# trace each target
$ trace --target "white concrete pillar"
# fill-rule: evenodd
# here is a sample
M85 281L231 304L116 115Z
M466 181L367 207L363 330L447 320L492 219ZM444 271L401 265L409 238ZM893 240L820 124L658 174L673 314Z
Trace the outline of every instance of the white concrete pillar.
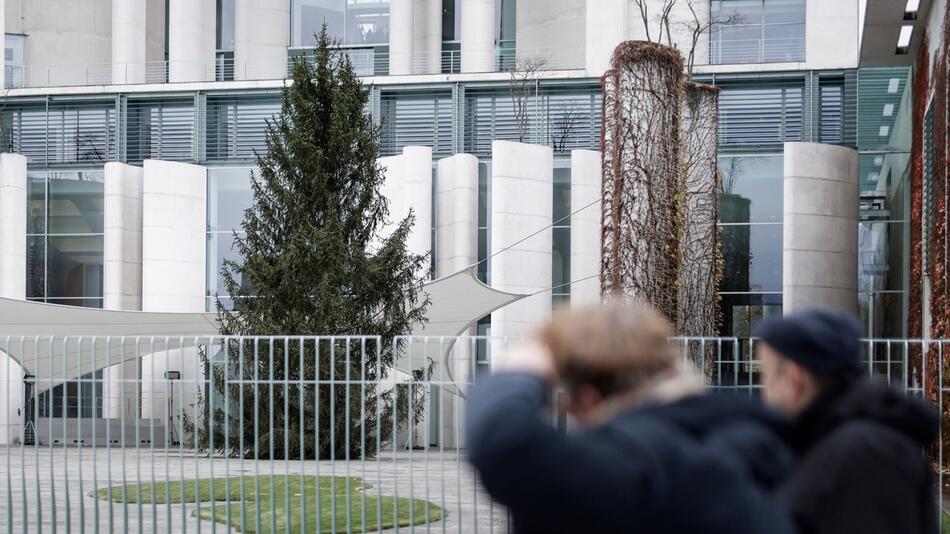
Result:
M235 0L234 80L283 79L287 74L286 66L290 39L290 0Z
M413 15L412 74L441 74L442 20L442 0L414 0Z
M629 0L586 0L585 39L586 68L589 75L599 77L608 69L614 48L627 38L627 28L629 17Z
M439 161L437 166L436 233L436 270L437 278L448 276L470 267L478 261L478 158L468 154L459 154ZM439 398L439 422L444 439L443 446L450 448L464 446L456 431L457 425L461 424L457 417L464 414L464 400L459 395L473 379L473 357L475 353L473 339L463 339L456 342L449 356L450 370L440 366L435 373L438 380L448 382L453 379L456 387L443 389ZM463 336L475 336L475 327L464 331Z
M462 0L461 27L461 71L465 73L476 72L495 72L495 42L497 31L495 0Z
M404 147L403 154L405 165L404 170L403 217L412 209L415 219L413 227L407 244L409 250L415 254L430 254L432 249L432 178L433 174L432 159L432 151L431 147L413 146Z
M142 310L142 252L143 168L116 162L105 163L104 184L103 300L103 308L110 310ZM102 418L137 417L135 412L137 389L133 381L140 377L140 360L133 360L112 366L103 370Z
M504 307L491 314L491 337L529 337L539 325L549 318L551 310L552 258L553 235L551 228L553 213L553 152L550 147L496 140L492 144L492 157L490 239L491 246L490 275L492 287L502 291L526 294L539 293ZM491 358L494 363L504 356L503 341L493 341ZM523 241L528 235L540 232Z
M414 41L413 28L414 0L390 0L389 69L390 75L403 75L412 74L412 54Z
M857 151L833 145L810 143L786 143L784 155L783 309L785 313L811 308L831 308L853 313L857 312L858 213L859 209L858 164Z
M204 166L145 159L143 176L142 295L142 310L153 312L204 312L206 299L206 250L207 170ZM192 417L193 394L199 387L204 374L194 349L178 350L176 339L170 339L168 347L159 342L155 353L142 358L142 414L144 418L166 419L171 401L171 413L176 414L183 405ZM182 381L174 385L174 400L164 373L169 370L181 372Z
M0 297L23 300L26 296L26 234L27 190L27 160L23 155L0 153ZM24 395L23 386L24 370L4 353L0 351L0 387L4 390L0 395L0 444L7 444L19 439L21 434L23 399Z
M214 0L168 0L168 39L169 83L181 82L214 81L216 26L216 4Z
M0 56L0 89L6 89L5 74L5 52L1 58ZM0 28L5 29L5 0L0 0ZM5 31L0 33L0 49L5 50Z
M410 146L404 148L402 155L380 158L379 163L385 170L385 181L380 191L389 201L390 219L394 224L382 230L380 235L386 237L395 228L395 223L402 221L411 211L416 218L407 241L407 248L414 254L430 254L432 247L431 233L432 223L432 164L431 147Z
M147 0L112 0L112 84L136 84L145 83L146 61L147 23Z
M600 151L580 150L572 150L571 155L571 255L570 259L571 271L571 280L578 280L570 285L570 301L572 306L580 306L600 302L601 226L601 205L599 201L602 195L601 184L601 155Z

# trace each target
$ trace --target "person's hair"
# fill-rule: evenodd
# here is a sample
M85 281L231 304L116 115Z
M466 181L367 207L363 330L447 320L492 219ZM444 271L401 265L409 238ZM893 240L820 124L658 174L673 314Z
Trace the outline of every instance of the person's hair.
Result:
M604 397L631 390L658 376L674 369L678 363L677 351L668 341L673 332L672 326L661 314L648 305L609 303L556 311L551 321L539 331L539 339L550 352L556 371L568 393L573 393L579 385L584 384L595 387Z

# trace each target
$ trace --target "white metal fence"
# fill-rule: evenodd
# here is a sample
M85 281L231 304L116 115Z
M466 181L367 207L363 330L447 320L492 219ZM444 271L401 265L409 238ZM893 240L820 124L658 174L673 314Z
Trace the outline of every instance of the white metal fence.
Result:
M0 350L24 366L0 365L0 441L0 528L10 532L83 531L176 532L374 532L378 531L443 532L508 532L510 527L505 511L492 503L465 462L464 412L467 391L477 377L491 372L492 351L497 359L514 340L481 337L384 339L369 337L39 338L0 338ZM863 344L868 372L911 394L935 402L943 413L943 356L950 341L867 340ZM686 359L699 366L711 388L756 396L759 370L752 340L729 338L683 339L673 339ZM943 466L943 435L934 447L935 465Z

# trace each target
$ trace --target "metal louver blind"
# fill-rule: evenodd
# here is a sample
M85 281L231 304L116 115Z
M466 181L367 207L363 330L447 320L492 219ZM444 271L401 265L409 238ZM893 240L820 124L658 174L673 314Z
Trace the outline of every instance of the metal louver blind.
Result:
M47 104L29 104L12 108L5 112L4 122L6 127L4 149L26 156L29 164L47 165L56 164L91 163L100 164L116 159L117 149L116 112L114 100L63 103L52 101Z
M175 161L193 161L194 122L195 114L193 96L179 98L158 100L129 100L127 107L128 112L127 121L127 158L129 162L140 162L145 159L159 159Z
M382 115L381 150L382 155L392 155L400 153L405 146L427 146L432 148L433 154L446 155L452 152L453 114L452 96L450 92L401 95L381 94L380 101Z
M263 152L266 148L266 123L280 112L280 97L274 96L253 98L230 96L217 96L209 95L207 107L207 156L209 160L242 159L250 159L254 157L254 151Z
M821 80L819 84L819 139L821 143L841 144L843 140L844 115L843 117L844 91L843 81L837 80Z
M543 87L538 95L529 98L527 104L527 114L524 125L524 142L546 144L561 152L582 148L598 149L602 117L600 112L601 98L599 89L588 87ZM464 146L466 152L481 155L490 155L492 140L519 141L519 126L515 111L514 100L508 91L503 89L491 92L471 90L466 91Z
M777 86L773 83L736 87L723 86L720 96L719 106L720 116L720 146L756 146L779 145L787 141L800 141L802 137L803 107L803 84L799 82L793 85L785 81L785 85Z

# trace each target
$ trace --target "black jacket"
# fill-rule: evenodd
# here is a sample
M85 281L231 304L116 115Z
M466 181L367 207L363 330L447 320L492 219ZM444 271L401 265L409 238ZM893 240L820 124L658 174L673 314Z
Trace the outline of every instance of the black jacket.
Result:
M747 399L699 394L667 405L654 405L624 412L598 428L565 433L550 426L550 412L545 416L547 387L539 378L525 374L501 374L483 379L471 391L467 413L469 456L488 492L511 511L517 533L582 533L589 532L783 534L792 532L791 520L762 487L782 476L792 456L775 432L783 423Z
M791 511L802 534L860 533L865 534L909 534L937 532L937 516L931 471L922 449L933 442L939 428L935 410L865 378L833 384L798 418L793 446L802 458L797 469L778 491L779 498Z

